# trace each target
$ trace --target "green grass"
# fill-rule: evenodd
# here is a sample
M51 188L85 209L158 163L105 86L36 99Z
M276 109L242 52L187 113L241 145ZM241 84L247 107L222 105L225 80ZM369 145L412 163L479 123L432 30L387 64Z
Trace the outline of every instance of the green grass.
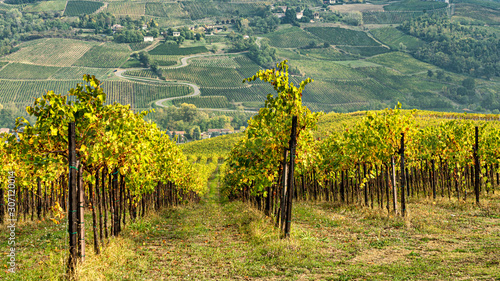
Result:
M150 56L151 55L172 55L176 56L183 55L188 55L200 53L208 52L207 48L204 46L189 47L183 48L179 47L177 44L173 43L163 43L165 44L160 44L156 46L153 50L149 51Z
M311 41L318 44L323 42L322 41L308 33L298 27L290 27L288 28L282 28L276 31L263 35L263 37L269 38L271 46L279 48L297 48L307 46Z
M98 9L104 5L102 2L88 1L68 1L64 14L64 15L69 16L78 16L86 14L91 14L98 10Z
M419 47L423 46L424 42L417 38L406 34L397 29L393 27L385 27L369 30L374 36L376 38L393 49L394 50L398 50L400 43L402 43L410 50L414 50Z
M333 45L338 45L361 46L379 46L379 44L367 35L365 32L348 29L337 27L310 27L305 29L307 31L317 36L323 40Z
M111 43L107 43L103 45L98 45L93 47L89 50L79 59L72 65L77 66L81 66L101 68L113 68L118 67L126 61L130 55L130 51L126 45L120 44Z
M11 63L3 68L0 72L0 79L46 79L55 73L60 69L59 67L47 66L33 65L17 63Z

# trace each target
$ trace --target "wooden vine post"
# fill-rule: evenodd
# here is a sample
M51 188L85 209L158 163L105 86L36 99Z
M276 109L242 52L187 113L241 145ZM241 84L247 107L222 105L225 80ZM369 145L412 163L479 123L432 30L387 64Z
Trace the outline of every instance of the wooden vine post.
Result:
M400 188L401 194L401 214L403 217L406 216L406 208L405 187L405 183L406 185L405 178L405 163L404 154L405 150L404 143L404 133L401 133L401 137L400 154L401 160L400 158L400 163L401 169L400 176L401 190Z
M77 175L78 169L76 160L75 141L75 122L70 122L68 128L69 155L68 158L69 167L68 188L69 189L68 196L69 198L68 215L69 248L68 272L71 276L73 274L76 266L77 256L77 211L78 205L77 182Z
M77 214L78 218L78 248L78 252L81 262L85 261L85 225L84 214L85 194L85 190L83 182L82 173L82 166L79 161L77 161L78 169L78 179L77 183L78 191L78 210Z
M474 156L474 166L475 164L474 171L475 173L474 188L476 200L476 204L479 205L480 203L479 199L480 193L480 175L481 169L478 152L479 145L478 136L479 138L478 127L477 125L475 128L475 135Z
M288 182L287 201L286 215L285 224L285 237L289 237L290 235L291 220L292 212L292 204L294 189L294 172L295 152L297 140L297 116L293 116L292 120L292 124L291 137L289 145L290 155Z
M393 200L393 205L394 213L396 216L398 212L397 207L397 193L396 182L396 178L395 161L394 156L391 157L392 175L392 182Z

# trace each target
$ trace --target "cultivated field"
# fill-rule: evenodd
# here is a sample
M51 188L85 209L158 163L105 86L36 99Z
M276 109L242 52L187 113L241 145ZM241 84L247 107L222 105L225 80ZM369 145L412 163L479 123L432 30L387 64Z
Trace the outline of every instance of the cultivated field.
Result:
M123 2L111 2L108 6L107 8L107 12L116 15L142 16L145 15L145 3Z
M52 38L50 39L38 39L31 42L24 43L20 45L21 49L14 53L6 56L2 59L14 62L53 66L70 66L78 60L96 44L96 43L70 39L64 39Z
M366 3L368 4L359 4L339 5L332 5L328 8L332 11L337 11L343 13L345 13L357 11L361 12L372 11L384 11L384 5L376 5L370 4Z
M81 66L101 68L109 68L118 67L126 61L131 53L127 45L111 43L104 43L106 44L97 45L93 47L89 50L80 58L72 65L77 66Z

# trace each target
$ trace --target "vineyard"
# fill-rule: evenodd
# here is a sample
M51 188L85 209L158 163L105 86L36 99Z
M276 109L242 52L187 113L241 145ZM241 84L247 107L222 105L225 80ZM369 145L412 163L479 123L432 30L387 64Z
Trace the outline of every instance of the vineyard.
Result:
M140 77L153 78L158 78L158 75L152 71L148 69L146 70L129 70L124 73L124 75Z
M5 57L7 60L21 63L40 64L52 66L70 66L74 63L95 45L95 43L77 40L52 38L53 39L39 39L29 42L21 44L21 49L18 51Z
M204 46L189 47L181 48L177 44L173 43L163 43L165 44L160 44L148 53L151 55L165 55L182 56L200 53L208 52L207 48Z
M190 94L192 91L189 86L181 85L167 85L159 86L143 83L116 81L105 81L102 86L105 93L107 93L107 102L111 103L116 102L123 104L130 104L131 108L149 108L152 102L161 99L171 97L184 96Z
M145 14L148 15L160 17L173 18L184 17L188 17L187 13L181 9L180 5L176 3L151 3L147 2L146 5L145 10Z
M204 96L202 97L189 97L177 99L172 101L172 103L176 106L178 106L183 103L193 104L194 105L198 108L226 108L230 107L230 104L225 96Z
M117 237L127 223L133 223L152 210L198 201L206 191L206 182L215 169L215 165L200 165L188 163L181 150L153 124L143 120L145 113L134 114L128 106L117 104L105 106L106 96L98 81L87 75L84 80L90 87L75 87L69 94L61 95L49 91L27 108L27 113L37 119L36 126L31 125L26 119L22 119L18 127L24 127L17 142L14 136L2 135L1 150L2 163L9 163L1 177L15 193L9 196L19 204L9 207L9 218L15 217L24 222L32 222L50 220L58 225L63 217L67 213L67 219L64 223L68 230L65 247L69 255L66 266L66 278L74 278L77 265L85 262L87 248L92 248L96 256L105 251L110 237ZM91 205L91 227L86 227L84 214L85 196ZM61 151L47 156L45 149L50 146ZM0 210L0 223L5 223L5 210L4 206ZM90 245L86 248L86 232L93 234ZM0 195L3 199L7 191L1 188ZM70 104L65 103L68 98L75 102ZM49 248L54 251L53 244Z
M108 5L107 12L108 12L115 15L119 15L140 16L144 16L145 14L145 5L144 3L122 2L112 2Z
M64 14L67 16L78 16L86 14L91 14L98 10L98 9L104 5L102 2L88 1L68 1L65 9Z
M227 68L218 69L206 67L206 68L192 66L188 65L189 66L177 69L164 69L162 72L163 76L168 80L178 80L194 82L201 87L240 87L242 86L241 82L243 78L239 74L236 70Z
M50 76L49 79L68 80L74 80L81 79L84 74L88 74L90 73L98 79L103 79L107 77L107 74L111 72L111 69L107 68L98 68L78 67L61 67L58 71Z
M231 68L235 69L239 67L240 66L232 57L224 56L218 56L214 57L204 57L191 59L189 63L191 65L201 67L212 67L227 68Z
M80 58L72 65L77 66L82 66L100 68L109 68L118 67L126 61L130 55L130 51L126 45L111 43L107 43L103 45L98 45L93 47L89 50Z
M310 27L305 29L307 31L315 35L325 41L333 45L338 45L361 46L379 46L379 44L369 37L365 32L352 30L338 27Z
M116 102L123 104L130 104L132 108L149 108L151 103L156 100L169 97L184 96L190 94L192 90L189 86L181 85L177 85L159 86L141 83L116 81L105 81L102 86L107 95L107 102L111 103ZM39 97L47 91L51 90L59 94L65 94L79 82L79 80L53 81L22 81L0 80L0 104L4 104L13 103L20 106L26 106L34 101L35 98Z
M388 5L384 6L384 10L389 11L425 11L423 10L428 11L440 9L447 7L447 4L443 2L430 2L414 0L410 0L408 1L404 1L392 3Z
M16 63L11 63L6 66L0 71L0 79L46 79L48 78L59 70L59 67L47 66L35 65Z
M269 38L271 46L279 48L297 48L304 47L310 44L311 41L317 44L322 43L322 41L309 34L300 28L298 27L291 27L289 28L284 28L274 32L265 35L265 37ZM320 38L324 38L320 36Z
M227 100L239 102L244 101L264 101L267 94L270 93L270 87L265 87L265 85L252 85L252 87L227 88L226 89L222 88L213 88L201 87L200 89L202 96L223 96L227 98Z
M134 51L138 51L143 49L153 44L150 42L141 42L139 43L130 43L129 45L133 52Z
M370 34L371 33L379 40L385 44L391 47L390 48L397 51L401 43L405 45L409 50L414 50L423 45L424 44L422 41L415 37L408 35L397 29L392 27L385 27L383 28L379 28L370 30Z
M187 13L192 20L196 20L201 19L208 17L231 17L237 14L244 16L252 16L257 13L259 8L263 8L265 5L258 3L248 3L250 4L242 3L226 3L206 2L200 3L193 1L182 1L182 7Z
M368 61L376 63L396 70L404 74L413 74L436 68L433 65L419 61L407 54L399 52L392 52L387 54L384 54L367 59Z
M343 47L339 47L339 49L343 50L355 56L369 57L389 52L391 51L388 48L380 46L373 47L355 46L341 46Z
M365 24L400 24L405 21L413 19L418 17L424 14L423 11L387 11L383 12L373 11L363 12L363 20Z

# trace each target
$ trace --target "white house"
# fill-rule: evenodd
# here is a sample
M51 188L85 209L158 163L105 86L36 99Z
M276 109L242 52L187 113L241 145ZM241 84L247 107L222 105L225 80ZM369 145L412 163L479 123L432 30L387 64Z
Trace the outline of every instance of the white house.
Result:
M153 42L154 40L155 39L151 36L144 36L144 42Z
M175 37L179 37L180 36L180 32L173 32L173 36Z
M300 20L303 16L303 12L297 12L296 14L296 18Z

